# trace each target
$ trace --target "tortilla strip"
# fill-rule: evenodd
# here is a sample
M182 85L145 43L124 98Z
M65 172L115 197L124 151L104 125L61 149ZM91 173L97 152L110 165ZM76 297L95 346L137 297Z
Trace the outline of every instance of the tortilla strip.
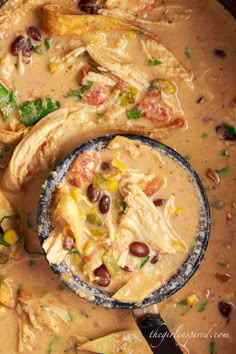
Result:
M69 8L57 5L49 5L44 5L43 9L42 24L44 31L50 34L54 34L62 36L65 35L71 35L75 34L80 35L89 31L102 31L107 32L117 30L129 30L136 27L118 20L100 15L93 16L89 15L85 15L80 12L75 10L74 11Z

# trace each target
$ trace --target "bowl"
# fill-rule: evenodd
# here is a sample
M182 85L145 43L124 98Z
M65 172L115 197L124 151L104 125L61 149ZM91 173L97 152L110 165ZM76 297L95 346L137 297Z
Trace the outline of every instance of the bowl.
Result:
M50 209L52 205L55 190L64 179L72 163L77 156L85 151L100 151L106 147L112 139L118 135L131 139L137 140L169 156L182 168L190 173L191 177L191 182L195 185L199 199L199 218L195 240L194 244L188 255L176 273L162 286L154 291L141 302L123 302L112 299L112 294L106 291L96 288L82 279L76 274L63 262L58 265L54 264L49 264L55 274L60 278L63 283L79 296L97 305L110 308L128 309L137 308L154 304L162 301L176 292L191 278L198 268L202 260L206 250L210 233L210 210L209 205L205 191L200 179L189 163L179 154L175 150L160 142L144 136L127 134L108 134L89 141L81 145L63 159L50 174L48 178L43 185L38 207L38 234L41 246L48 236L52 228L50 217Z

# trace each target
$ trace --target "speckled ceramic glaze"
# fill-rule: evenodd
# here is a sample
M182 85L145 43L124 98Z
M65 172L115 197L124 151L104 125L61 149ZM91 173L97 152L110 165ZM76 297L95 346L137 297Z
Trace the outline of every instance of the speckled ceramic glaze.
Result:
M77 294L87 300L101 306L113 308L136 308L151 305L165 299L174 293L184 285L191 277L198 268L203 257L207 246L210 232L210 213L208 201L202 184L199 178L188 162L175 151L169 147L155 140L142 136L125 134L127 135L118 134L131 139L135 139L158 150L172 158L176 162L184 169L189 171L191 175L192 181L198 192L200 207L200 214L198 228L195 243L191 251L186 259L175 275L173 275L165 285L153 292L141 302L120 302L112 299L110 293L98 289L82 280L64 263L57 265L49 264L53 270L62 281L66 285ZM59 163L53 172L51 172L49 177L43 186L38 209L38 232L41 245L44 241L51 230L51 223L49 213L56 187L63 181L73 161L78 155L84 151L94 150L99 151L107 146L108 144L116 135L105 135L90 141L80 146ZM67 282L64 276L67 272L70 276Z

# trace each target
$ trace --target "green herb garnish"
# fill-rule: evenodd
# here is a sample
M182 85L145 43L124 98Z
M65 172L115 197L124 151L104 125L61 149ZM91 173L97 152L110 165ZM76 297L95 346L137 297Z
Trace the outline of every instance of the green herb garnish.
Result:
M203 312L205 309L207 305L208 301L206 300L204 300L199 306L197 310L199 312Z
M3 120L6 121L9 117L12 112L18 107L19 103L19 100L16 91L8 91L1 83L0 86L0 110L3 116Z
M79 251L75 248L72 248L68 250L68 254L71 254L69 255L73 254L77 254L78 252Z
M190 159L190 155L188 154L184 156L184 159L187 161L191 160Z
M215 342L213 341L212 340L209 344L209 353L211 354L215 354Z
M102 112L98 112L97 114L100 118L104 118L105 116L106 115Z
M27 101L22 104L19 110L19 118L22 123L26 126L31 126L38 122L39 120L48 114L59 108L60 108L60 102L56 101L53 101L50 97L46 97L42 99L40 98L33 101Z
M156 66L161 64L162 63L158 60L153 58L151 59L149 59L148 64L150 66Z
M184 299L180 301L176 304L179 305L184 306L188 304L186 299Z
M87 318L89 317L89 316L85 310L80 310L81 315Z
M64 350L64 353L78 353L77 346L75 343L73 346L68 348Z
M33 269L34 268L36 267L37 263L36 261L31 259L30 261L29 259L29 267Z
M225 130L231 137L234 137L236 134L234 127L231 126L225 123L222 123L221 125Z
M227 157L228 155L227 150L226 149L222 149L224 150L220 151L220 156Z
M131 108L133 109L127 110L126 109L126 114L128 119L132 120L133 119L137 119L142 117L142 112L136 107Z
M51 44L51 40L46 39L44 42L44 46L47 52L51 47L53 45Z
M204 139L208 137L208 134L205 132L204 132L201 137L203 138L201 139Z
M76 97L80 99L84 98L83 97L83 94L92 87L93 83L92 81L88 81L87 85L82 86L80 89L81 90L75 90L69 91L67 95L66 94L66 98L75 96Z
M191 59L192 55L191 51L189 47L186 47L184 52L185 56L189 59Z
M54 336L50 342L46 350L46 352L47 354L51 354L53 345L55 345L56 341L60 338L58 336Z
M144 267L144 266L148 261L150 258L150 256L146 256L148 257L145 257L143 261L141 263L139 267L140 268Z
M218 175L222 176L226 175L229 171L229 167L225 167L221 169L216 169L215 171Z

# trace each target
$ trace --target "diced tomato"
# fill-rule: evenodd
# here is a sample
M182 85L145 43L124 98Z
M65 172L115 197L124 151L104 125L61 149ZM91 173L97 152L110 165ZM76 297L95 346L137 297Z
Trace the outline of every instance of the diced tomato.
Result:
M149 197L150 197L156 193L162 186L164 182L163 178L161 177L156 177L154 178L146 184L146 186L144 190L144 193Z
M161 100L161 97L160 92L156 91L149 91L140 102L137 107L142 113L144 117L152 121L153 123L168 122L170 119L169 113L167 109Z
M94 152L83 152L74 160L69 170L67 178L68 182L74 186L79 187L81 187L82 183L91 183L93 178L93 175L100 163L100 161L98 153Z
M80 81L84 80L82 79L85 78L91 69L89 66L85 65L80 69L79 76L80 74Z
M92 86L89 90L84 93L83 96L84 101L90 105L94 106L98 106L104 103L108 97L110 93L108 88L104 86Z

